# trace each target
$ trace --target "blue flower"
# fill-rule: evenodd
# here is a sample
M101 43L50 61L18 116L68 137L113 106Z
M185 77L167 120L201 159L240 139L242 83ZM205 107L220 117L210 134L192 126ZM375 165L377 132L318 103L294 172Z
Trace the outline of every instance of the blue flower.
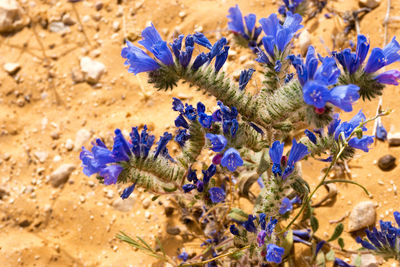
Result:
M243 227L249 232L257 233L257 229L253 221L257 218L256 217L252 215L248 215L248 220L242 223Z
M188 193L197 188L197 186L193 184L186 184L182 186L182 187L184 191L184 193Z
M274 244L268 244L267 249L266 260L269 262L280 263L282 262L282 258L284 254L285 249Z
M318 60L316 56L315 55L315 50L313 46L309 46L308 50L307 51L305 64L300 56L289 55L288 58L291 62L295 69L296 69L297 75L301 85L304 86L304 85L308 80L313 79L314 76L318 66Z
M212 146L211 150L215 152L221 152L225 147L227 143L227 139L222 135L216 135L209 133L207 133L206 136L211 142Z
M126 59L125 63L124 64L128 66L129 64L128 72L136 74L143 72L147 72L156 70L156 69L160 68L160 65L152 58L145 53L145 52L128 41L126 41L128 47L124 47L121 52L121 56Z
M198 180L196 172L194 171L190 168L189 168L187 176L188 181L192 182L197 183Z
M307 129L306 128L305 133L306 135L311 142L315 144L317 143L317 139L314 133L313 133Z
M252 76L255 71L255 69L251 68L250 69L241 71L239 79L239 90L244 90Z
M243 161L241 157L240 158L240 154L236 149L232 148L228 148L230 149L226 150L223 156L221 161L221 165L227 168L228 168L228 170L232 172L236 170L237 168L238 167L243 165Z
M348 138L355 128L359 126L362 121L363 123L366 119L365 115L363 113L361 109L349 122L344 122L338 125L335 130L335 140L338 140L339 136L343 131L345 138ZM361 129L364 131L368 130L364 127Z
M343 51L339 52L333 52L333 54L338 60L341 65L342 65L343 69L351 74L353 74L358 70L365 60L366 57L368 53L369 47L369 43L367 39L364 35L358 35L357 40L357 45L356 52L352 53L350 49L344 49Z
M284 143L280 143L279 141L275 141L272 145L269 151L269 154L271 159L273 163L272 172L275 174L280 175L282 174L281 165L281 160L283 152L284 147Z
M285 5L281 5L278 10L279 13L285 16L288 11L293 12L291 13L296 13L296 10L299 5L303 2L305 1L303 0L283 0L284 4Z
M186 51L184 51L180 48L182 48L183 35L179 35L177 39L174 39L174 42L170 44L174 53L175 57L179 60L179 62L182 66L186 68L189 64L191 60L193 51L194 49L194 37L191 35L187 35L185 39L185 47Z
M308 81L303 87L303 92L304 102L317 108L321 108L325 107L326 103L327 102L331 99L331 95L329 89L318 81Z
M239 231L235 225L230 225L230 231L233 235L238 236L239 235Z
M225 37L223 37L217 41L212 47L209 53L208 54L209 61L210 61L215 57L219 55L224 52L224 48L227 43L227 41Z
M285 199L284 197L281 203L281 205L279 209L279 213L282 215L283 215L292 210L293 208L292 203L289 198L285 197Z
M395 86L399 85L400 75L400 71L398 70L391 70L384 72L376 76L375 79L380 83L384 84L397 85Z
M210 198L213 203L217 203L221 202L225 200L225 191L220 187L213 187L209 189Z
M104 178L104 184L106 185L115 184L117 181L119 176L123 169L123 167L119 165L109 165L103 168L99 171L99 175Z
M155 135L149 135L147 132L147 126L145 125L140 135L139 134L137 127L133 127L131 132L130 135L132 146L132 150L135 156L138 157L146 158L147 157L155 139Z
M335 258L334 263L336 265L342 267L355 267L338 258Z
M317 255L324 245L325 245L326 241L322 240L321 241L317 243L316 248L314 255Z
M359 87L355 85L351 84L349 85L337 86L333 88L330 92L330 97L329 102L347 112L349 112L353 110L352 108L352 104L359 99L360 95L359 94Z
M158 146L157 147L154 155L154 159L155 157L156 159L161 152L164 156L165 155L165 151L168 155L168 152L166 152L166 146L168 142L172 139L172 134L168 133L169 132L164 132L164 135L160 137L159 141L157 143Z
M212 124L213 120L212 121L212 116L208 115L204 113L198 112L198 119L200 123L202 126L202 127L206 128L210 128Z
M260 213L259 216L259 223L261 227L261 229L264 229L265 231L266 223L266 214L264 213Z
M184 106L181 100L177 98L174 97L173 100L173 104L172 102L173 108L173 110L182 113L184 112Z
M191 68L193 69L191 70L197 70L203 65L207 62L208 62L209 58L208 55L203 52L199 54L195 59L193 63Z
M129 197L132 193L134 190L136 184L134 182L132 185L124 189L123 192L120 197L123 199L125 199Z
M289 43L293 37L296 32L304 26L301 25L302 17L298 14L292 14L292 12L287 12L285 20L282 26L278 19L276 14L272 14L267 18L263 18L259 20L259 22L266 36L262 38L264 48L271 58L275 59L274 47L276 47L280 53L283 53Z
M376 129L375 128L376 133L375 135L378 140L385 141L387 138L387 132L383 125L382 124L380 116L377 120Z
M165 41L163 41L161 37L155 28L153 24L150 24L152 25L146 28L142 31L142 40L138 42L140 44L146 48L149 51L159 60L164 64L168 66L174 64L172 54Z
M292 144L292 145L288 159L287 165L282 176L282 179L285 179L293 172L294 168L296 162L299 161L305 157L309 152L307 146L301 143L297 143L296 139L293 139Z
M224 49L220 54L216 56L215 65L215 71L218 72L222 67L226 61L228 56L228 52L230 47L228 46L224 46Z
M369 150L369 145L371 145L374 141L373 136L364 136L360 139L356 137L350 139L348 144L352 147L358 149L365 151L363 152L368 152Z
M271 236L275 228L278 221L278 220L271 217L270 218L270 219L265 229L266 229L267 235L270 236Z
M396 41L395 36L390 43L386 45L383 49L377 48L372 49L371 54L364 69L365 73L373 73L382 68L385 66L392 64L392 63L400 60L400 54L398 53L400 49L400 44Z
M194 41L194 42L209 49L213 48L212 47L211 43L210 42L204 35L204 34L197 32L193 35Z
M189 256L187 252L183 251L182 253L178 255L178 258L182 260L184 262L186 262L187 261Z
M178 133L175 137L175 141L181 146L179 147L183 147L184 146L186 141L189 140L190 136L191 135L187 133L187 129L180 129L179 128Z
M265 243L265 238L267 234L265 230L260 230L262 231L258 232L257 237L257 242L259 247L263 246Z
M213 164L211 164L207 170L202 170L203 176L203 183L207 185L210 179L216 172L216 166Z
M196 119L197 115L196 109L191 105L185 104L185 111L184 113L186 117L190 120L194 121Z
M243 36L245 35L245 33L242 15L238 5L234 6L236 7L231 7L229 10L229 15L227 16L230 20L228 23L228 29Z

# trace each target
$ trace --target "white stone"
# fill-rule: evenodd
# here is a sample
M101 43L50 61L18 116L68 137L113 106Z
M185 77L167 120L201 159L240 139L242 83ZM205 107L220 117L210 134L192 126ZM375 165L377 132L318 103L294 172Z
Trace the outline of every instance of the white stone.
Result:
M64 24L63 22L59 21L54 21L56 22L51 22L48 27L50 32L53 32L63 34L69 32L69 27L65 25Z
M0 0L0 32L9 32L22 28L24 23L23 22L23 18L21 10L18 5L17 1L13 0Z
M93 60L89 57L83 57L80 62L81 69L82 71L85 76L85 80L89 83L94 84L98 82L100 80L101 76L105 71L105 65L102 63L98 61Z
M361 254L361 263L360 267L378 267L379 265L377 258L374 255L370 254ZM357 255L353 254L352 259L352 264L355 265L355 260L357 257Z
M83 128L84 129L80 129L76 134L74 146L75 147L75 151L79 151L84 144L90 139L91 135L91 133L87 130Z
M52 173L50 175L50 181L53 187L58 187L64 184L68 181L69 177L72 172L76 168L75 165L71 164L63 164Z
M18 72L19 71L21 67L19 63L5 63L3 66L4 70L9 74L12 75Z
M112 25L114 31L116 32L120 30L120 22L118 21L114 21L113 23L113 27Z
M306 55L308 48L311 44L311 37L310 33L306 30L302 31L299 37L299 46L301 53L303 56Z
M148 198L147 198L143 200L142 204L144 209L150 208L149 207L151 204L151 200Z
M392 133L389 132L387 138L388 138L388 142L390 146L400 146L400 132Z
M367 7L372 9L377 7L378 6L379 6L381 1L379 0L359 0L359 5L362 7Z
M376 216L375 205L373 202L369 201L366 201L358 203L351 212L350 217L349 215L348 231L351 232L359 230L374 224L375 222Z
M65 148L69 151L71 151L74 147L74 143L72 139L67 139L65 144Z
M35 153L34 151L34 156L38 159L40 163L44 163L46 160L48 156L48 153L44 151L36 151Z
M133 198L129 198L125 199L117 198L117 199L113 201L112 205L114 209L124 212L128 212L129 211L133 208L135 201L135 199Z
M147 220L151 218L151 213L148 211L145 212L145 217Z

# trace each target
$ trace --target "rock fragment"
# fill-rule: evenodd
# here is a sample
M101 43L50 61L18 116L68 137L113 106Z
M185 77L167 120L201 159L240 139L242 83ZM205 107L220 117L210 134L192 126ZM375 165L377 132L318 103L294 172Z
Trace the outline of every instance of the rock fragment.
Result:
M371 8L371 9L375 8L380 5L381 0L359 0L359 5L360 7L364 7Z
M19 29L23 27L24 25L24 21L23 16L21 10L18 5L18 2L14 0L0 0L0 32L2 33L7 32L11 32Z
M105 66L103 63L94 60L89 57L83 57L80 62L81 71L83 72L86 81L91 84L96 84L100 79L102 75L105 71Z
M15 74L21 69L21 67L19 63L14 63L8 62L10 63L5 63L3 66L4 70L10 75L14 75Z
M79 151L84 144L88 141L89 141L90 137L91 137L91 133L87 130L83 128L76 133L76 134L74 146L75 147L75 151Z
M397 159L393 156L389 154L382 156L378 161L378 166L381 170L385 171L389 171L395 168L396 166L395 162L396 160Z
M299 44L300 50L302 55L305 56L309 47L311 44L311 37L310 33L306 30L302 31L299 37Z
M374 255L370 254L361 254L361 263L360 267L378 267L379 265L379 263L377 259ZM357 257L357 255L355 254L353 254L352 259L352 264L354 265L356 264L355 260Z
M349 232L353 232L364 228L374 224L375 222L376 216L375 205L373 202L369 201L366 201L358 203L351 212L349 217L348 230Z
M59 187L67 182L72 172L76 168L75 165L71 164L63 164L53 172L50 175L50 182L53 187Z
M175 226L169 226L168 228L167 226L166 232L171 235L179 235L181 231L179 227Z
M130 211L133 207L135 202L135 199L133 198L128 198L124 200L120 198L117 198L117 199L113 201L112 206L115 209L122 212L126 212Z
M388 140L389 146L400 146L400 132L395 132L397 133L389 133L388 136Z

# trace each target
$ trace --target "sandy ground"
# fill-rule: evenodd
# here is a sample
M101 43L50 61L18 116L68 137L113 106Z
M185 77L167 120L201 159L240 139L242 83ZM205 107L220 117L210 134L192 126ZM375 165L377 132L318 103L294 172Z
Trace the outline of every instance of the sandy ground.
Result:
M152 196L138 190L123 204L119 199L120 188L116 186L106 187L97 183L96 178L82 175L79 159L79 146L71 150L68 143L77 143L76 136L85 131L91 135L83 144L88 145L94 137L102 137L109 141L116 126L127 131L131 126L148 124L156 136L172 126L175 114L171 111L171 97L181 97L192 103L202 100L212 107L216 100L180 84L173 92L158 92L146 83L146 75L133 76L126 71L120 53L125 35L135 38L151 20L168 41L179 32L187 34L199 29L213 40L221 35L228 36L226 29L228 8L238 3L244 14L255 12L259 18L277 10L277 4L266 1L120 1L103 0L103 8L97 12L94 0L74 4L83 24L83 32L72 5L64 1L32 0L22 2L23 9L33 22L31 27L0 38L0 65L9 62L18 62L22 68L14 77L0 70L0 189L7 193L0 200L0 266L144 266L159 265L155 259L135 251L115 238L115 234L122 230L133 236L138 235L154 244L154 236L159 236L169 255L175 256L178 248L183 246L181 237L167 234L165 230L168 225L174 225L176 221L165 218L163 204L167 198L161 197L146 209L142 207ZM369 154L360 153L349 164L353 180L363 184L373 194L372 201L377 203L378 218L392 220L392 212L400 206L391 182L400 187L398 167L389 172L382 172L375 163L382 155L389 154L400 157L400 148L389 148L387 143L377 143ZM334 202L315 211L320 221L319 236L326 238L336 226L328 221L342 218L357 202L370 199L355 186L340 184L338 196ZM332 34L343 30L343 24L336 18L328 19L321 15L307 23L306 27L312 35L312 43L326 56L326 48L332 49ZM74 68L79 69L79 59L84 56L89 56L106 65L106 72L96 86L72 82L71 73ZM382 46L384 38L383 21L387 3L383 0L380 6L365 16L361 23L361 32L371 37L371 46ZM386 87L383 98L384 107L394 109L395 113L383 119L384 125L393 132L400 131L400 122L396 110L400 108L398 88ZM76 166L68 182L61 187L52 187L48 176L61 165L67 163ZM75 24L70 26L66 33L49 32L40 25L46 22L60 21L68 13ZM314 187L324 164L313 161L303 163L304 178ZM226 67L229 73L244 68L238 64L240 56L247 56L245 66L255 65L248 50L233 46L238 55L232 57ZM330 1L328 5L342 11L358 8L357 1ZM365 103L359 101L354 110L363 109L367 117L374 116L378 100ZM346 248L355 249L359 248L352 235L344 233ZM391 23L387 36L400 35L399 24ZM400 15L400 2L392 1L391 15ZM194 241L184 245L190 253L200 243ZM250 85L254 90L261 85L255 78ZM325 194L323 190L317 194L317 199ZM342 115L348 119L355 113Z

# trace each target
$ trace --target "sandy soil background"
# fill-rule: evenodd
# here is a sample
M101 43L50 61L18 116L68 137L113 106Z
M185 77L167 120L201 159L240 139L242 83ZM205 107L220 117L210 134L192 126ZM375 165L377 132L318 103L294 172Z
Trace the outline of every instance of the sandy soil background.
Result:
M122 230L133 236L138 235L154 244L154 237L158 235L170 256L177 255L177 249L183 246L181 235L166 234L166 227L178 226L184 234L186 229L175 220L163 215L168 201L165 196L151 203L151 195L137 190L126 202L119 199L122 187L99 185L94 177L83 176L78 156L81 145L89 145L92 138L101 137L110 141L115 127L127 130L132 126L147 124L156 136L173 126L175 113L171 112L171 97L178 97L192 103L202 100L210 107L215 106L215 99L207 97L183 84L171 92L158 92L146 83L146 75L133 76L126 71L120 53L125 35L134 40L138 38L142 29L151 21L168 41L179 33L189 34L195 30L204 32L212 41L221 36L229 36L226 29L228 8L238 3L244 15L253 11L259 19L277 11L278 4L270 1L143 1L84 1L73 5L66 1L46 0L20 1L26 19L31 19L31 26L12 33L0 36L0 66L6 63L19 63L21 68L14 76L0 70L0 266L143 266L160 265L156 260L136 251L115 239L115 234ZM376 160L387 153L399 158L400 148L389 148L388 143L377 143L369 154L361 153L349 163L352 173L352 179L365 185L372 194L372 201L376 202L378 219L392 220L392 212L400 206L393 184L399 186L399 167L389 172L383 172L376 165ZM319 235L324 238L332 232L335 226L328 221L340 219L359 202L371 199L356 187L340 184L337 199L328 206L316 210L320 223ZM343 23L336 17L328 19L321 14L304 25L312 35L312 43L323 56L332 48L332 35L343 31ZM386 11L386 0L382 2L378 7L366 15L360 23L361 31L371 38L371 47L384 45L383 21ZM399 113L400 104L399 88L389 86L384 90L383 105L396 111L382 122L390 132L400 131ZM86 56L104 64L106 71L94 86L80 80L80 59ZM230 73L257 64L249 50L233 45L229 61L225 68ZM303 163L304 178L314 187L325 164L309 161ZM62 165L74 169L66 183L54 184L50 175ZM358 1L328 1L328 7L342 11L359 9ZM374 116L378 100L366 103L359 101L354 110L362 109L368 117ZM355 250L359 247L350 233L344 233L346 248ZM392 22L388 28L388 38L400 33L399 22ZM400 1L392 1L391 16L400 15ZM184 244L188 252L193 251L201 241L194 241ZM254 90L262 85L255 78L248 87ZM322 189L317 195L317 199L325 194ZM355 112L342 115L349 119ZM348 36L355 41L355 33ZM176 144L171 144L171 149L177 148ZM299 255L299 267L303 264ZM60 20L69 25L60 25Z

